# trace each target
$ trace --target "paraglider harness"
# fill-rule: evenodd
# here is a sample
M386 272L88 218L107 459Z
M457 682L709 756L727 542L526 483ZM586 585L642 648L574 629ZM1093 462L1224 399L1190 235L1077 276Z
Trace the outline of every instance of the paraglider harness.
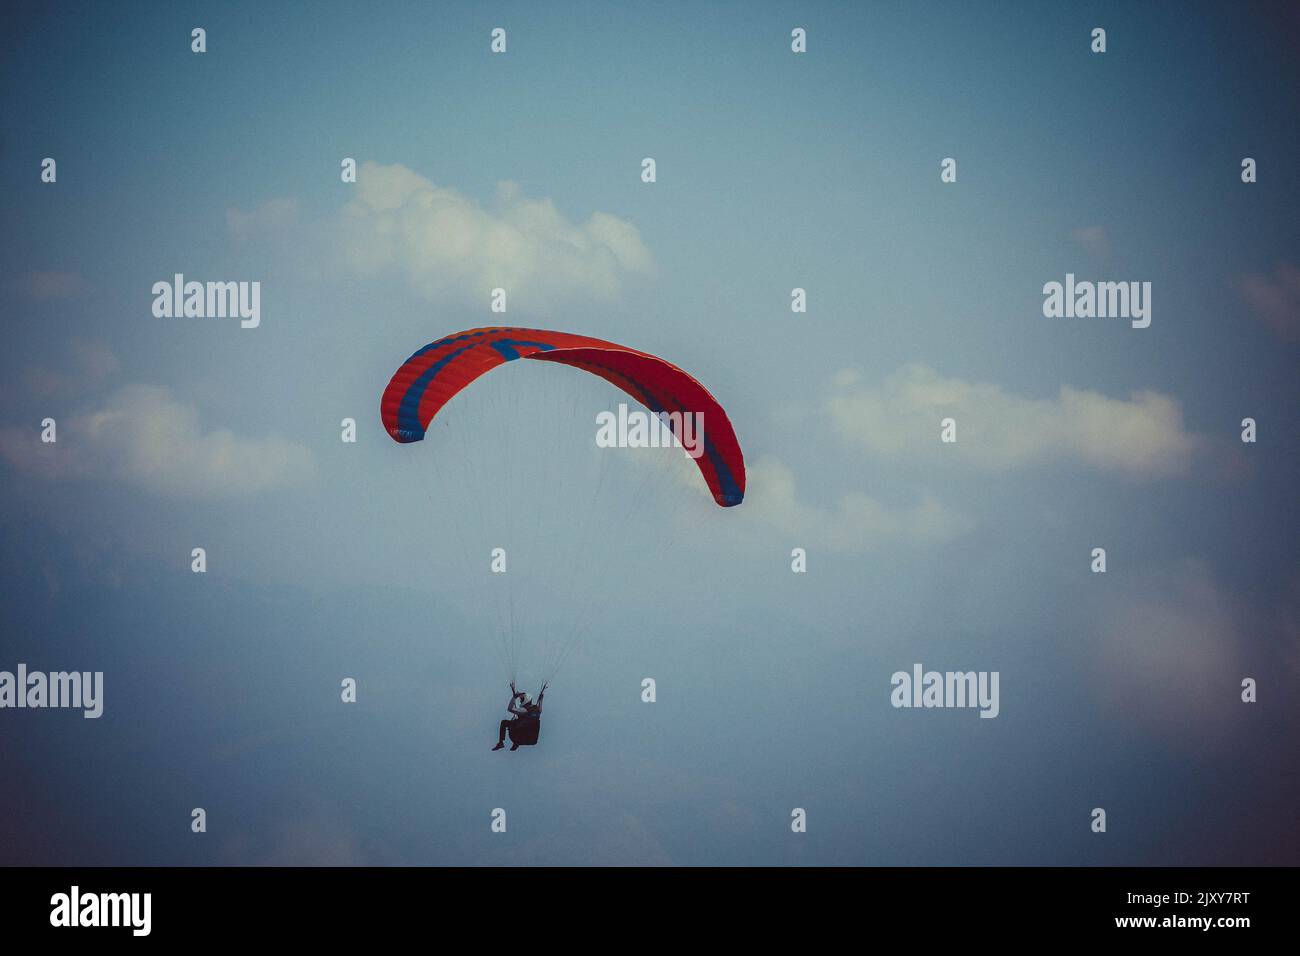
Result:
M513 695L509 711L516 716L507 724L507 732L513 744L519 746L537 745L540 729L541 703L545 693L546 685L543 686L536 702L530 702L524 705L524 709L520 711L514 708L514 703L524 697L523 693L515 691L513 682L511 686Z

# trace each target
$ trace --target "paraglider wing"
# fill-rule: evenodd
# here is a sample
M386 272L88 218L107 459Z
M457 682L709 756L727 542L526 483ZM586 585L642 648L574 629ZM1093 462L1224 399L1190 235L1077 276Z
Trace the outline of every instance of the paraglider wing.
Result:
M702 414L704 452L695 460L716 502L725 508L742 503L746 486L743 456L726 412L706 388L684 370L656 356L602 340L563 332L517 328L484 328L455 333L417 350L396 372L382 395L381 416L386 431L400 444L423 440L430 422L453 396L491 369L519 358L569 365L606 379L655 413Z

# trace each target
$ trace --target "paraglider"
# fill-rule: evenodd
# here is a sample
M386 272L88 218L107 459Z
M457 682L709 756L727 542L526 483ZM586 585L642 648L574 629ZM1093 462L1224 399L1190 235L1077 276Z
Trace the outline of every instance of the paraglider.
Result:
M601 530L594 499L572 502L573 519L566 522L562 513L569 506L563 497L547 508L538 500L549 486L532 475L551 456L513 458L508 416L483 415L468 434L484 436L483 458L504 463L505 475L525 481L513 514L510 500L492 487L493 465L468 452L460 457L441 446L435 464L466 464L464 483L475 501L430 499L441 528L456 532L465 512L476 507L481 527L459 535L465 552L461 568L477 567L491 548L492 568L477 572L475 607L496 610L501 659L510 677L509 719L501 721L495 750L501 749L508 734L514 749L538 743L542 698L559 665L568 658L586 622L592 600L573 594L567 620L541 622L530 620L550 609L566 608L564 588L584 579L608 577L612 566L600 562L588 576L573 571L582 561L600 557L599 548L583 547L582 531ZM454 397L495 368L520 359L569 366L609 382L647 408L694 465L681 467L698 472L717 506L731 509L744 500L746 475L742 452L726 410L701 383L677 366L655 355L603 340L566 332L510 327L470 329L445 336L417 350L396 370L382 395L380 412L384 429L397 444L408 445L425 440L436 417ZM533 558L523 581L536 584L551 571L558 585L539 588L540 599L522 600L514 574L505 574L507 557L497 538L524 536L548 518L558 521L558 532L542 538L542 549L517 549ZM562 634L536 702L515 689L515 663L525 630L550 638ZM640 509L652 523L671 529L673 512L681 510L682 482L667 482L659 494L670 494L662 509L652 509L653 495L644 484L633 494L615 491L623 523ZM594 420L618 438L627 428L628 410L621 405L617 416L606 410ZM607 546L610 555L653 556L652 542L639 537L631 547ZM542 399L527 392L521 397L503 381L502 388L524 413L543 407ZM533 380L544 393L551 378L541 374L515 378L522 386ZM575 560L551 552L572 534ZM543 417L545 425L562 428L574 423L558 414ZM588 449L610 447L599 435ZM602 470L595 495L606 485ZM496 528L490 540L483 524ZM573 415L580 390L573 390ZM513 439L533 437L525 431Z
M484 328L455 333L419 349L395 372L381 399L381 417L387 433L402 444L423 441L431 421L453 396L496 366L522 358L568 365L604 378L637 400L678 430L685 419L704 421L703 452L695 460L718 506L731 507L743 502L745 483L744 459L727 414L714 397L693 377L668 361L634 349L590 337L561 332L520 328Z

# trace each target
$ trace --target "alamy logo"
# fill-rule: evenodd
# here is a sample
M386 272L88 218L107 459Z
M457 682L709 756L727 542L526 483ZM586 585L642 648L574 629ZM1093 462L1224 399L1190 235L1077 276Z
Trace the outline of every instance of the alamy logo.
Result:
M131 927L134 936L148 936L151 930L151 893L81 893L78 885L73 885L69 893L56 893L51 898L50 925L56 927Z
M233 281L185 282L183 274L174 274L173 282L159 281L152 286L152 293L155 297L152 309L154 316L160 318L215 318L238 317L242 328L257 328L260 324L260 281Z
M690 458L697 459L704 453L704 412L664 412L654 413L638 410L630 410L625 403L620 403L617 413L604 410L596 415L597 430L596 445L602 448L648 448L681 447Z
M1151 281L1076 281L1074 273L1067 273L1064 283L1053 281L1043 285L1044 300L1042 310L1046 318L1129 318L1133 328L1148 328L1151 322Z
M83 708L83 717L90 719L100 717L103 709L103 672L29 672L25 663L18 663L16 672L0 671L0 708Z
M997 718L999 711L999 672L948 672L924 671L922 663L915 663L911 673L903 671L895 672L891 678L891 705L896 708L980 708L980 718Z

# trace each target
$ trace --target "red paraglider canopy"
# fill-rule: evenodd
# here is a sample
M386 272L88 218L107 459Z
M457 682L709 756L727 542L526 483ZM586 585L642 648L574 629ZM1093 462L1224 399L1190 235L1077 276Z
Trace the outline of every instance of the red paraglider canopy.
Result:
M381 417L386 430L399 444L423 440L430 422L451 398L482 375L503 363L522 358L568 365L602 377L656 413L679 414L668 420L675 432L682 415L700 413L703 423L703 453L695 460L716 502L726 508L742 502L746 485L743 456L727 413L706 388L684 370L654 355L595 338L556 331L519 328L482 328L455 333L419 349L395 372L381 399Z

